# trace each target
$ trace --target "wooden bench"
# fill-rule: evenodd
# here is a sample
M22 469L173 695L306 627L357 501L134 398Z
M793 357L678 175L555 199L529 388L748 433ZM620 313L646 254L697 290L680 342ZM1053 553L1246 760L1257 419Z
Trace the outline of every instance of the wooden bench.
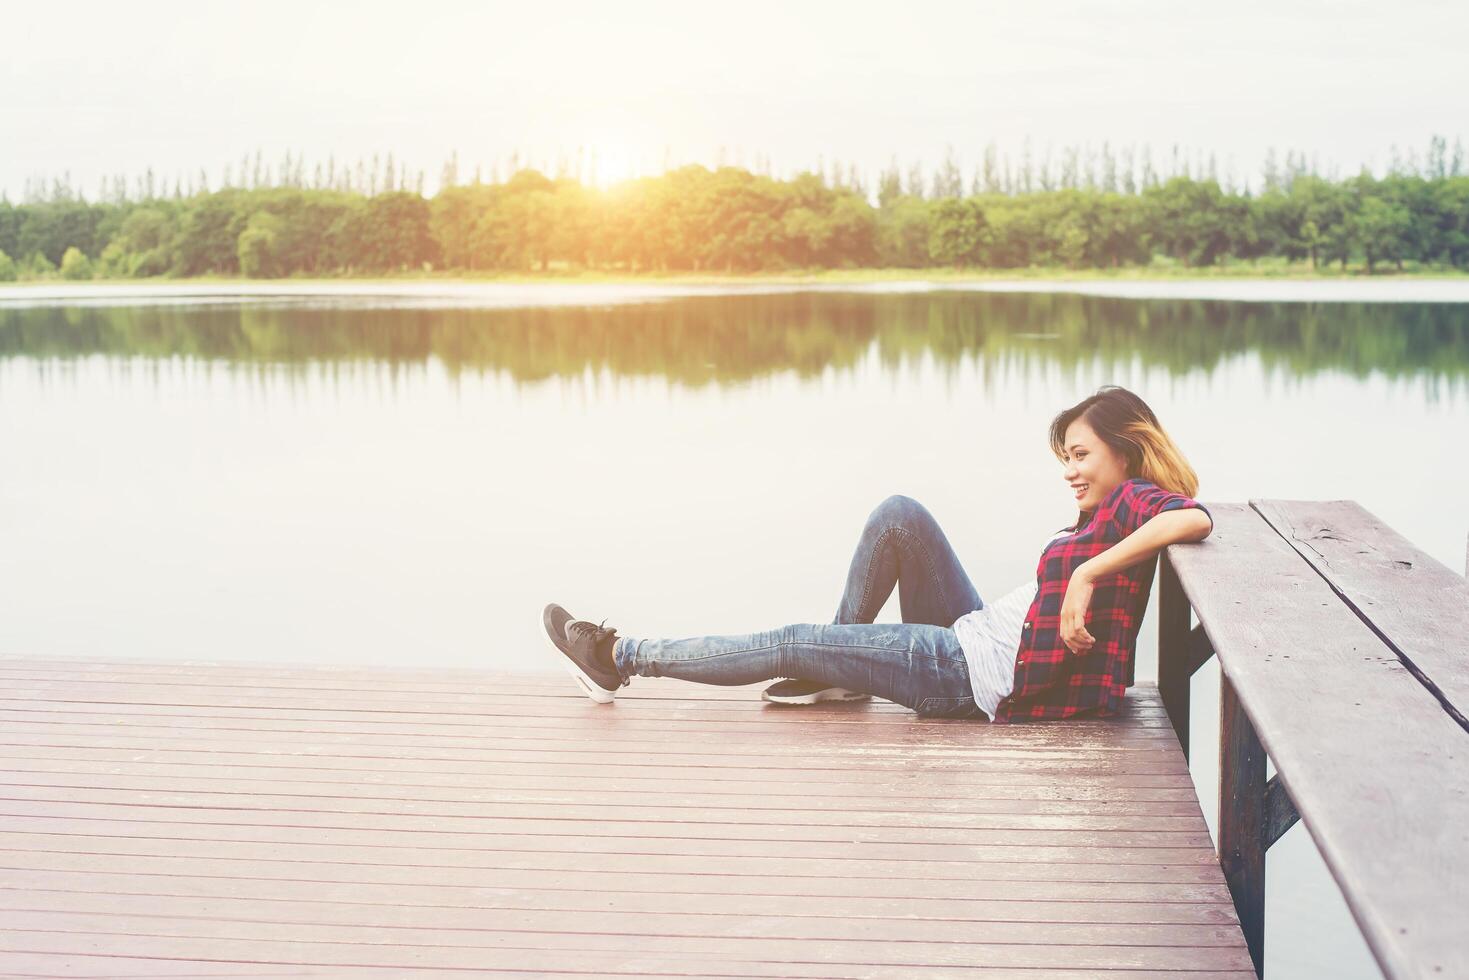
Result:
M1168 714L1187 756L1190 677L1211 656L1218 656L1221 672L1220 803L1216 848L1258 973L1262 967L1265 851L1297 818L1303 820L1381 968L1388 977L1469 977L1469 609L1469 584L1351 501L1252 500L1249 504L1209 504L1217 525L1208 540L1166 548L1160 561L1159 690ZM1266 781L1267 753L1278 774Z

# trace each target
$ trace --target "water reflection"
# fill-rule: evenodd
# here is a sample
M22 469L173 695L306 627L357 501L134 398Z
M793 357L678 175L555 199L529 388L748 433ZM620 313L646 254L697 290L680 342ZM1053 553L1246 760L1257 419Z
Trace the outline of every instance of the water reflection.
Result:
M1469 307L1452 304L1329 304L1138 300L1069 295L966 293L888 295L799 293L681 298L631 305L518 309L387 308L377 302L319 301L161 306L67 306L0 309L0 357L69 358L96 354L158 358L181 356L248 364L296 365L367 362L401 367L435 360L451 375L495 370L523 383L605 370L620 376L656 376L687 387L740 383L781 371L809 379L829 370L849 374L871 349L887 370L915 358L929 358L943 370L969 359L1021 368L1140 365L1175 375L1216 366L1243 353L1256 354L1266 374L1300 378L1325 371L1423 381L1427 399L1458 391L1469 374Z

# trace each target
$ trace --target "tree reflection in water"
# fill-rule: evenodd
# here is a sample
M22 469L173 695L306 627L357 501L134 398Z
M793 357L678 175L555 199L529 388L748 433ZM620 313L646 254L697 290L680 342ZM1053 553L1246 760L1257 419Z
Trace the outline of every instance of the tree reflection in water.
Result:
M253 301L237 303L0 308L0 357L51 359L101 355L150 358L195 358L239 364L302 365L364 361L398 368L437 360L450 373L494 371L527 382L604 370L616 376L653 376L691 387L740 382L787 370L801 377L848 371L869 355L891 370L910 359L927 358L942 366L968 359L1033 368L1136 364L1177 374L1204 371L1241 354L1256 354L1265 371L1298 378L1325 371L1426 380L1430 400L1440 381L1455 386L1469 373L1469 308L1452 304L1319 304L1117 299L1074 295L973 293L881 294L810 293L679 298L634 304L516 309L455 309L404 301Z

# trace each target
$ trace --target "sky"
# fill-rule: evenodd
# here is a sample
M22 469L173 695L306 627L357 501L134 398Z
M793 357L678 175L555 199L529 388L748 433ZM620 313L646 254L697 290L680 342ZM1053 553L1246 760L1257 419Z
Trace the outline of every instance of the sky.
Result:
M447 0L421 4L258 0L230 5L162 0L52 4L0 0L0 191L19 200L28 179L61 176L92 198L103 176L138 176L150 167L167 180L206 171L211 187L245 156L305 155L307 163L393 157L426 174L426 191L435 189L444 161L455 152L461 176L506 170L512 153L549 171L582 148L584 175L599 184L688 162L763 164L782 176L838 161L872 179L889 160L934 166L949 152L971 173L990 142L1017 160L1027 139L1037 159L1066 145L1151 146L1155 161L1166 161L1175 145L1197 159L1215 155L1221 175L1257 181L1267 150L1298 150L1343 173L1385 168L1393 146L1422 153L1432 134L1469 139L1469 61L1461 52L1469 27L1469 4L1408 0L1396 2L1079 2L745 2L494 3Z

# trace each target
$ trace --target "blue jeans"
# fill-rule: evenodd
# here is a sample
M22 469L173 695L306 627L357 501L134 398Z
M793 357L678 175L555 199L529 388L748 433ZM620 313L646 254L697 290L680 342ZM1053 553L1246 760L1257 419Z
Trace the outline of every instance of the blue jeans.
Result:
M952 625L961 616L984 605L937 522L925 507L912 498L893 494L869 515L853 556L835 618L831 624L796 623L765 632L670 639L618 638L613 657L620 676L663 676L716 685L743 685L776 678L802 678L882 697L915 710L921 716L985 719L973 698L966 661ZM902 624L873 623L896 585L899 589Z

